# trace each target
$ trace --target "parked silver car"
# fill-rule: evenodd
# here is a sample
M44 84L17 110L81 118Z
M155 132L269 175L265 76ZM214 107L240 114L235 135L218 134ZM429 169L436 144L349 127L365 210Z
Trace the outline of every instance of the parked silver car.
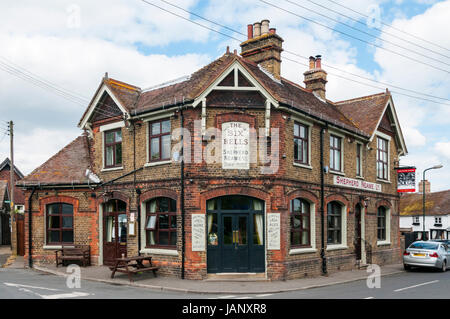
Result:
M431 241L416 241L409 246L405 251L403 255L404 270L409 270L412 266L419 267L428 267L437 268L444 272L450 267L450 250L447 245L447 244L439 242Z

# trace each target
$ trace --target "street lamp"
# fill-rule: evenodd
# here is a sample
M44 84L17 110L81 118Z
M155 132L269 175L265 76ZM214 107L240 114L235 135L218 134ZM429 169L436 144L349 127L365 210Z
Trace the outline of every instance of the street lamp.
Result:
M422 240L426 240L425 235L426 237L425 224L425 196L426 198L425 191L425 172L432 169L439 169L443 167L444 166L440 164L432 167L428 168L423 171L422 187L423 197L423 231Z

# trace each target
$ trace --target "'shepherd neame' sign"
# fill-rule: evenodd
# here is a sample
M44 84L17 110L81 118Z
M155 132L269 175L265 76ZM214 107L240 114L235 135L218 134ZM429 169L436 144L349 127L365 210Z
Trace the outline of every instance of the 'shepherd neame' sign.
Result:
M354 188L371 191L379 192L383 191L382 190L381 184L379 184L368 182L361 180L353 179L340 176L334 176L334 184L337 185L347 187Z
M250 139L249 124L241 122L227 122L222 124L222 169L249 169L250 157Z

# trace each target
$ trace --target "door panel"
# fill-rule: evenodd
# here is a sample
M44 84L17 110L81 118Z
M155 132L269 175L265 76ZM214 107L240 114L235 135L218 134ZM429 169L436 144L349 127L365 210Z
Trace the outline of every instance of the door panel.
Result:
M103 234L103 263L106 265L114 265L115 259L122 256L127 257L127 231L128 223L127 225L126 204L118 200L114 200L106 203L105 215L103 219L103 225L104 229Z

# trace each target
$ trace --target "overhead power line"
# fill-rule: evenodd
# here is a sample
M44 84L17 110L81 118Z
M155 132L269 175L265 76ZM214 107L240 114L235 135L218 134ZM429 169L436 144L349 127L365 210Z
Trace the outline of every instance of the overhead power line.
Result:
M402 90L416 94L426 96L432 98L448 101L450 101L450 99L440 97L424 93L421 93L414 90L403 88L402 87L379 81L375 80L332 66L328 64L322 63L322 65L359 78L376 83L377 83ZM159 9L166 12L202 27L225 36L239 42L243 42L243 40L218 31L212 28L208 27L184 17L177 14L167 9L161 7L155 4L149 2L145 0L140 0ZM225 28L230 31L243 36L247 35L239 31L223 25L212 20L185 9L168 1L164 0L160 0L160 1L177 8L185 12L195 16L203 20L213 24L217 26ZM380 87L364 83L358 82L355 80L350 79L337 74L329 73L332 75L367 86L376 88L380 88ZM307 60L310 58L294 52L288 50L284 50L283 53L288 53L297 57ZM302 65L309 66L309 65L285 57L286 60L289 60ZM423 99L423 100L434 103L439 104L447 104L444 103L433 101L429 99ZM407 94L403 94L404 95L410 97L414 97ZM396 92L398 94L402 94L402 92ZM415 97L413 98L422 99L419 97Z
M392 53L415 62L422 64L443 72L450 74L450 71L441 68L433 65L405 55L396 51L386 48L382 46L354 36L347 33L328 26L324 24L291 11L286 9L264 0L258 0L261 2L285 12L303 19L328 29L359 41L378 48Z
M417 35L412 34L405 31L397 28L391 25L380 20L380 23L386 26L387 27L402 33L420 40L429 44L431 44L447 51L450 51L450 49L444 47L435 43L417 36ZM369 16L353 9L333 0L327 0L330 2L342 7L355 13L365 18L370 18Z
M450 66L450 64L446 63L441 60L434 58L422 53L403 46L382 38L360 29L353 26L347 23L338 20L334 18L317 11L311 9L289 0L284 0L293 5L326 18L332 21L345 26L359 32L374 38L375 39L379 40L397 47L408 51L425 58ZM437 53L444 57L449 58L448 56ZM421 47L427 50L427 48Z
M445 57L450 59L450 56L441 53L421 45L415 42L410 41L404 38L389 32L376 27L377 26L371 26L368 28L371 28L396 39L410 44L418 47L424 50L426 50L440 56ZM343 13L311 0L306 0L309 2L326 10L330 11L346 18L364 26L365 27L367 27L367 23L365 23L361 21ZM284 0L290 2L292 1L286 0Z

